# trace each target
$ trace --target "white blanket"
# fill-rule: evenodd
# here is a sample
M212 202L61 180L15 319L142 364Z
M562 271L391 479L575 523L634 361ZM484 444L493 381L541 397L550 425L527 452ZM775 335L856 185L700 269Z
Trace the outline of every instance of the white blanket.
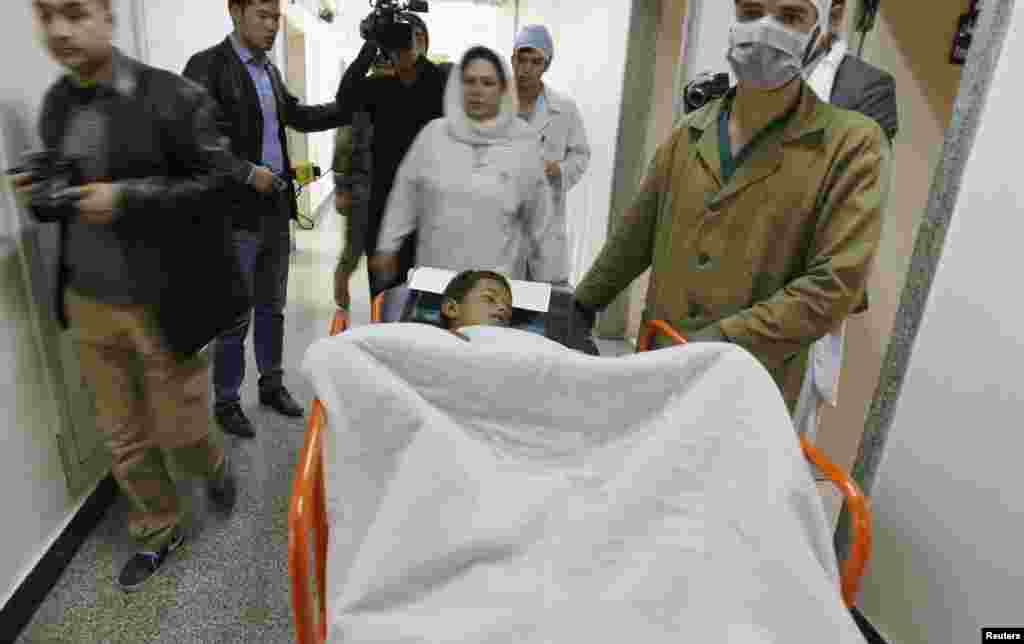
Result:
M328 564L329 642L392 643L677 644L682 641L728 643L864 642L839 596L837 567L823 507L779 392L767 372L744 350L725 344L692 345L619 358L596 358L569 351L535 334L505 329L469 328L470 343L423 324L386 324L359 328L312 344L303 365L328 413L325 462L330 534Z

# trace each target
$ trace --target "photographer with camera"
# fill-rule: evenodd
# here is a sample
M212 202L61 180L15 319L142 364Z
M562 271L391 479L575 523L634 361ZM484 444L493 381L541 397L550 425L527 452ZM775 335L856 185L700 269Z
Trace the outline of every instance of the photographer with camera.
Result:
M344 254L335 272L335 298L340 307L348 301L348 282L361 255L374 255L385 208L399 166L420 130L429 122L444 115L445 71L428 60L416 43L416 32L421 29L426 36L425 23L409 11L426 11L426 2L399 3L393 0L378 0L376 8L361 24L361 33L366 43L343 77L337 99L346 124L353 123L357 114L372 131L372 137L362 132L352 135L355 140L368 140L370 148L365 157L371 159L369 171L361 176L371 184L365 192L338 184L341 195L351 194L351 198L344 196L339 200L348 206L348 216L360 220L350 223L348 229L362 232L362 238L345 240L350 250ZM398 281L402 280L414 263L415 238L406 239L400 251ZM366 77L370 67L381 57L392 62L395 73L389 76ZM370 276L370 298L395 284L390 280L381 280L371 271ZM422 38L422 48L427 46L427 40Z
M335 103L313 106L303 105L287 90L281 72L267 57L279 32L282 16L277 0L227 0L235 30L218 45L192 55L182 74L205 87L218 104L221 130L230 140L233 156L232 173L237 182L228 215L233 221L235 251L255 305L238 318L234 327L217 339L214 369L216 418L225 432L247 438L254 436L253 427L241 408L239 391L245 376L245 341L252 319L256 363L259 370L259 402L288 417L303 417L303 410L284 385L282 368L284 323L291 244L290 220L297 220L298 212L285 126L303 132L326 131L342 125L341 113Z
M202 88L174 74L142 64L112 47L114 17L110 0L34 0L34 11L43 40L53 59L68 72L45 93L40 120L40 136L48 151L30 156L26 167L13 177L20 197L38 220L60 225L56 316L61 325L72 330L83 379L94 396L97 426L105 435L113 457L112 474L134 507L127 526L141 550L124 565L116 581L126 592L139 588L183 541L182 510L162 453L165 449L184 471L206 478L208 494L218 509L230 513L236 498L235 480L225 450L212 440L209 413L209 361L203 348L249 306L241 276L233 259L227 222L216 201L224 197L230 153L216 127L214 103Z

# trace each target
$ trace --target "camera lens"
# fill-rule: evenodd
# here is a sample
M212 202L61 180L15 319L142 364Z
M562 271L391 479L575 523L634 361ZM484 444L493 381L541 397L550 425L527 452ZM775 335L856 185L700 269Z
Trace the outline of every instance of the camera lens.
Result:
M685 103L692 109L698 109L706 103L707 96L702 86L698 85L693 85L686 90L685 97Z

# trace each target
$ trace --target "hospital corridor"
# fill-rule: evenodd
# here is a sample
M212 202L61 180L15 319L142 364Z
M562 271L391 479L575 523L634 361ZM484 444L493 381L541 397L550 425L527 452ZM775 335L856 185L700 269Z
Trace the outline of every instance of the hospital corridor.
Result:
M0 382L0 643L20 644L415 644L642 642L942 644L1024 640L1020 405L1017 368L1024 356L1014 262L1024 200L1012 143L1024 96L1014 68L1024 62L1024 5L1014 0L171 0L9 0L0 27L0 50L9 61L0 88Z

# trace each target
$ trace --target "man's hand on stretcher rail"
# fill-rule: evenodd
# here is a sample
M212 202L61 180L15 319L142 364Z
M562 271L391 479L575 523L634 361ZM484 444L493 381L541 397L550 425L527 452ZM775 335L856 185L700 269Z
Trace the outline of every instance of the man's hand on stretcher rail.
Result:
M596 319L596 312L585 306L574 298L570 312L570 328L581 330L588 335L592 334Z

